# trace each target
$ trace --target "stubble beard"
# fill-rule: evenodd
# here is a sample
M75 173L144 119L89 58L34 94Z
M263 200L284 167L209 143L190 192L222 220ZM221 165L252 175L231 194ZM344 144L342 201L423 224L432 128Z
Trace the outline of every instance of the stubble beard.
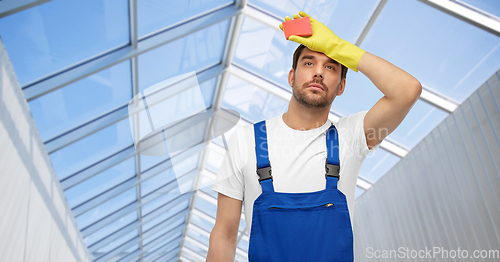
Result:
M328 88L323 82L319 80L320 81L313 81L303 84L302 88L298 91L295 87L295 80L292 84L294 87L292 92L294 97L299 103L307 108L312 109L321 109L331 105L331 104L335 98L335 96L332 101L328 100L327 94ZM313 91L314 94L307 94L307 88L311 83L315 83L320 84L323 88L323 94L321 94L321 91ZM336 92L338 92L339 86L340 88L340 83L338 84Z

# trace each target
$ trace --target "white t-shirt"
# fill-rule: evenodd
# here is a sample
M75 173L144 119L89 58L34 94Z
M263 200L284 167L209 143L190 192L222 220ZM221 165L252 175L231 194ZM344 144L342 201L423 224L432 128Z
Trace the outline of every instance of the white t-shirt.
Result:
M282 115L277 116L266 120L266 125L268 144L268 153L272 171L274 192L298 193L311 192L324 190L326 186L325 173L326 145L326 132L332 123L329 119L322 127L304 131L295 130L286 125L283 120ZM235 199L244 201L244 211L248 234L250 235L254 200L263 192L256 171L256 163L254 129L253 124L236 128L229 141L228 147L215 181L211 189ZM355 190L359 173L362 163L368 154L376 150L380 146L380 142L370 150L367 147L363 124L364 117L368 111L364 111L345 117L341 117L338 122L334 123L339 135L340 178L338 189L346 195L352 223L352 214Z

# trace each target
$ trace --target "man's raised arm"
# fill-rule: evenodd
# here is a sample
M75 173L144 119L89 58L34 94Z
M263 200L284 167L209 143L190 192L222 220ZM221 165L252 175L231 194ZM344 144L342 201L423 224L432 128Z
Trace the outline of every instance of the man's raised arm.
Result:
M360 71L370 79L374 84L384 95L366 114L364 120L364 130L368 148L370 149L394 131L401 123L420 96L422 88L418 80L406 72L383 59L367 52L352 44L340 38L327 27L318 21L301 11L299 15L295 14L293 16L295 20L301 17L309 17L311 22L313 33L311 37L290 36L289 40L305 45L310 49L317 52L321 52L352 70L357 72ZM292 19L287 16L284 20L288 21ZM283 29L282 24L279 28Z
M367 52L362 57L357 68L370 79L373 83L384 95L366 114L364 120L364 129L368 148L370 149L395 130L401 123L420 96L422 88L420 82L412 76L406 72L383 59Z

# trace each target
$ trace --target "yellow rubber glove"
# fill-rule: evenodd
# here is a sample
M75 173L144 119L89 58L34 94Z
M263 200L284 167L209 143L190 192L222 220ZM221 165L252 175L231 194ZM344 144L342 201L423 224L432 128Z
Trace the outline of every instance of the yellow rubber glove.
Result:
M329 57L337 61L343 65L356 72L358 72L358 64L365 51L351 43L340 38L322 23L314 19L301 10L299 13L301 17L296 14L292 15L296 19L303 17L310 17L313 35L308 37L302 37L293 35L289 37L289 40L302 44L309 48L310 50L323 53ZM290 21L291 17L285 17L285 21ZM283 30L282 23L278 26Z

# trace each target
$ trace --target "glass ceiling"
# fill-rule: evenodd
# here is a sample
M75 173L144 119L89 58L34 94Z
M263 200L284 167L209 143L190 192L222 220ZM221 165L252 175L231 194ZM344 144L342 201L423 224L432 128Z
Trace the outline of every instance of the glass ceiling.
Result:
M449 101L458 105L500 68L500 32L491 33L418 0L384 1L377 0L333 1L192 0L188 1L153 0L75 1L53 0L4 17L0 19L0 34L27 99L32 114L85 242L94 261L205 261L210 233L215 223L217 194L210 189L225 153L224 141L220 137L210 140L203 136L210 125L209 121L183 121L170 128L175 132L189 133L189 147L184 151L164 156L146 156L136 152L127 114L127 106L132 97L158 82L195 70L207 110L223 108L237 111L241 116L238 126L251 124L286 112L291 91L286 81L296 43L285 40L277 26L282 18L302 10L330 27L339 36L399 66L419 79L427 92L440 98L436 101L422 96L399 127L387 137L380 149L368 156L362 166L355 197L362 195L402 158L401 152L408 152L438 125L450 112L443 109L440 101ZM345 92L332 105L331 114L335 117L346 116L372 107L383 95L362 73L348 72ZM500 22L500 1L462 0L463 4ZM242 215L235 261L247 261L248 237ZM224 135L227 141L235 128Z

